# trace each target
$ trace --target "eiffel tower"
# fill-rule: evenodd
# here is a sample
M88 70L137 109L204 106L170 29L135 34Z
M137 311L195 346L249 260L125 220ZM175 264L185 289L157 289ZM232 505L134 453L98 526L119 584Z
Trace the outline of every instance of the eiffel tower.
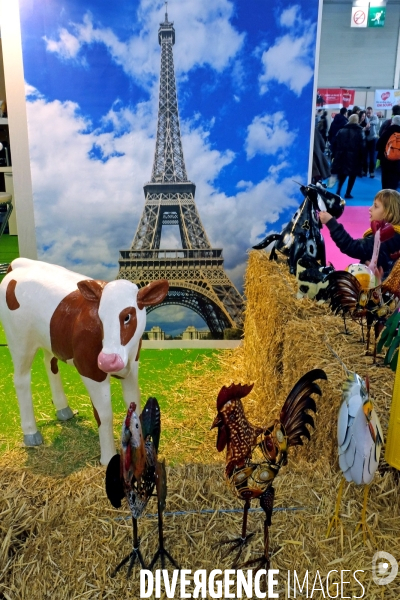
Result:
M145 205L130 250L120 250L119 271L118 278L133 281L140 287L159 278L168 279L170 286L169 293L161 305L181 305L189 308L201 316L208 326L213 337L222 337L225 328L241 328L243 323L243 299L224 271L222 249L212 248L200 219L194 199L196 185L187 179L181 139L172 48L175 42L175 31L166 11L164 22L159 25L158 38L161 49L161 68L157 136L153 168L150 182L144 185ZM182 249L160 249L162 228L169 225L179 226Z

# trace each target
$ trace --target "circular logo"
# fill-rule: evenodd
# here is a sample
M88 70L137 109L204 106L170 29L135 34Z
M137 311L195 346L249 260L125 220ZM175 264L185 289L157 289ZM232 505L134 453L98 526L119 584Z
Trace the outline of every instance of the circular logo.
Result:
M366 18L366 13L362 10L358 10L357 12L356 10L353 16L354 23L357 25L362 25L364 22Z
M387 585L393 582L396 577L398 573L398 564L395 558L389 553L382 551L377 551L373 557L372 564L372 574L374 582L379 585Z

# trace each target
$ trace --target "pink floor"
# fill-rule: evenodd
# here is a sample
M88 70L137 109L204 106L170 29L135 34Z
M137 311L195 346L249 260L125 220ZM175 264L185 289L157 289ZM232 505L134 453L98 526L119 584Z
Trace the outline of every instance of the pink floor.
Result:
M349 234L354 238L361 238L370 225L368 206L349 206L347 205L343 215L339 220ZM340 251L331 239L329 231L326 226L323 226L322 234L325 240L327 263L331 262L336 269L344 269L350 264L359 262L359 260L353 259L341 253Z

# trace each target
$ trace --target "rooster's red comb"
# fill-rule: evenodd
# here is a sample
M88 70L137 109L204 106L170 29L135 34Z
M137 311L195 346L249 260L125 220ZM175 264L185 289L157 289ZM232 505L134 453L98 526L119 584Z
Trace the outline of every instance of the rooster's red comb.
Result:
M217 410L219 411L225 404L227 402L232 399L237 399L242 398L248 395L253 388L254 384L246 385L236 384L232 383L229 387L223 386L220 391L217 398Z
M126 415L125 423L126 427L129 427L131 418L133 413L136 411L136 403L132 402L131 402L127 412L127 417Z

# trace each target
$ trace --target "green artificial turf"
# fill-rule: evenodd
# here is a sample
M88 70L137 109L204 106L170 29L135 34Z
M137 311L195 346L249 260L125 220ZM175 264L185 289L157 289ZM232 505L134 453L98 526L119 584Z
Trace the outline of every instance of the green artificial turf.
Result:
M19 256L18 237L13 235L14 236L3 234L0 238L0 264L9 263L13 260ZM0 275L0 281L1 281L5 274Z
M92 460L99 460L99 446L97 426L93 414L91 402L84 386L75 368L59 362L59 366L64 388L72 410L77 412L75 418L63 423L57 420L51 398L50 388L44 366L42 350L35 357L32 369L32 391L35 414L38 427L44 439L44 446L27 450L27 462L38 468L38 462L44 461L42 467L45 471L45 463L57 464L57 472L61 475L74 471ZM189 373L201 374L206 369L218 369L218 360L207 360L205 365L205 357L212 357L222 351L207 349L170 349L162 350L142 349L140 356L139 381L142 399L142 407L149 396L155 396L160 403L163 419L162 445L166 444L180 432L182 428L180 424L185 417L185 404L183 396L181 402L176 402L176 396L180 397L180 392ZM13 382L13 371L12 360L0 325L0 456L6 451L21 445L23 436L20 424L19 410ZM115 379L111 379L112 398L115 436L119 438L121 424L126 413L120 382ZM176 454L169 459L175 465L182 457L178 448ZM42 454L45 447L47 454Z

